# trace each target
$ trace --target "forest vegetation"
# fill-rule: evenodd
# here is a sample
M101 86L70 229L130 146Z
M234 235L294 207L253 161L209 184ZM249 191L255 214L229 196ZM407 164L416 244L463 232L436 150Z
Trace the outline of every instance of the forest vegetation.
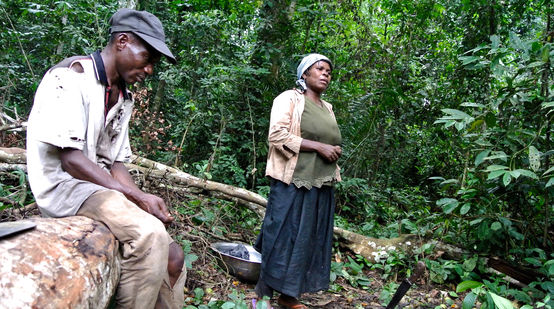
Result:
M25 122L32 105L34 93L45 71L66 57L91 53L107 44L108 19L118 7L129 6L150 11L162 19L170 47L179 62L173 66L163 60L156 68L156 73L143 83L130 86L136 95L136 110L132 120L131 139L135 154L179 169L196 176L268 195L269 181L264 177L269 117L273 97L294 86L296 67L305 54L317 51L333 60L333 80L323 98L332 104L343 136L341 165L343 181L337 185L337 209L334 225L369 237L390 238L409 233L424 239L434 239L463 249L468 255L458 262L435 254L432 244L419 248L412 254L393 254L376 265L355 257L335 262L332 275L345 278L361 290L368 283L352 272L353 267L378 270L390 288L418 261L425 261L430 282L449 286L452 298L458 297L467 309L478 303L485 308L554 308L554 206L554 156L553 141L554 91L552 62L554 58L554 7L550 0L329 0L220 0L104 1L0 0L0 147L25 147ZM190 200L172 203L172 209L194 218L191 222L217 234L259 231L260 220L244 210L227 211L226 218L234 218L234 224L220 224L223 204ZM0 173L0 212L34 202L22 171ZM501 276L485 272L485 258L497 257L536 274L532 283L515 286ZM190 308L209 308L199 301ZM390 295L382 295L384 305ZM190 248L190 240L181 240Z

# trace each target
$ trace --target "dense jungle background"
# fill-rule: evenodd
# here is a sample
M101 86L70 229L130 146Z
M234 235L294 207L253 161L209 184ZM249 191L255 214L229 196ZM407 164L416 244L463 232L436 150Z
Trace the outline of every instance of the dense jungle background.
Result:
M553 78L554 5L548 0L349 0L343 1L279 0L53 1L0 0L0 147L25 147L25 124L37 86L46 70L67 56L88 54L107 44L108 18L121 6L151 11L163 21L170 47L179 62L173 66L163 60L146 82L131 86L137 97L131 136L134 153L202 178L248 189L266 197L270 185L264 177L269 114L274 96L294 86L296 67L303 56L314 51L328 56L334 63L333 80L323 98L332 104L343 136L342 181L337 187L336 226L370 237L390 238L412 233L422 240L437 240L464 250L462 259L447 258L429 242L410 253L392 252L375 263L335 246L330 293L347 295L342 306L356 308L386 305L401 279L409 275L416 261L424 261L428 269L423 281L429 290L405 305L414 308L478 307L487 308L553 308L554 287L554 219ZM217 273L205 241L241 233L240 240L253 243L261 221L246 208L212 198L175 198L170 202L173 212L180 214L183 236L179 239L187 251L189 274L187 308L244 308L252 287ZM33 202L23 170L3 170L0 176L0 212L4 221L10 219L6 212ZM532 276L528 283L488 271L486 261L494 256ZM374 300L360 298L363 292L374 293Z

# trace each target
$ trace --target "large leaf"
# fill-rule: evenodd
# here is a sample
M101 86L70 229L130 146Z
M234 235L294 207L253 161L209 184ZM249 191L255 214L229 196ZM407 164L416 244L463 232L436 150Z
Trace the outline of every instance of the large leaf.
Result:
M505 174L504 172L503 179L503 183L505 187L509 185L512 179L512 177L510 173L506 172Z
M483 284L483 283L475 281L467 280L469 281L464 281L459 284L458 285L456 288L456 292L459 293L463 292L469 289L471 289L482 286Z
M441 109L442 112L449 114L451 118L449 119L455 119L459 120L472 118L471 116L464 112L456 109ZM446 117L441 117L444 118Z
M545 188L547 188L553 185L554 185L554 177L551 177L545 186Z
M489 173L487 179L489 180L497 178L500 176L505 174L509 172L508 171L502 170L497 170Z
M529 148L529 161L531 169L535 172L540 168L540 153L535 147L531 145Z
M508 167L507 166L499 165L491 165L486 168L486 171L491 171L504 170L508 170Z
M533 172L525 169L517 169L513 171L520 173L521 175L529 177L537 180L539 179L537 175Z
M459 204L459 203L456 199L448 198L444 198L439 200L436 202L437 205L442 207L444 213L448 214L452 212Z
M462 309L472 309L474 306L477 296L475 293L471 292L467 294L463 301L462 305Z
M490 296L491 296L496 307L496 308L501 309L512 309L514 308L512 304L509 300L494 293L490 292L488 292Z
M543 173L543 176L553 171L554 171L554 166L550 167L547 171Z
M489 155L490 151L491 150L487 150L489 149L482 151L476 156L474 164L476 168L478 166L483 162L484 162L485 158Z

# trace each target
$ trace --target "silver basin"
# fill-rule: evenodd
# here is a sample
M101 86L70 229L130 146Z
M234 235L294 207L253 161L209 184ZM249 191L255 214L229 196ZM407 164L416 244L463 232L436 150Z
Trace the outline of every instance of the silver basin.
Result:
M242 280L250 282L257 282L259 275L261 264L261 254L255 250L252 246L244 244L249 253L249 260L238 258L226 253L235 248L240 243L224 242L215 242L217 243L212 243L211 248L216 254L219 265L225 270L226 270L231 274Z

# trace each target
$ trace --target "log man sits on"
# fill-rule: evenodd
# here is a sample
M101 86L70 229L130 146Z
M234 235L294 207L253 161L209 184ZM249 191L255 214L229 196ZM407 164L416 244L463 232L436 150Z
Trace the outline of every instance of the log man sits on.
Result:
M122 258L121 278L116 293L117 308L182 308L184 303L184 284L186 276L183 249L171 239L164 226L174 221L164 202L160 197L140 191L123 163L130 162L131 152L129 141L129 122L133 108L133 100L125 85L143 81L147 75L153 74L155 64L163 55L172 63L177 62L165 43L165 34L160 20L150 12L120 9L110 19L110 40L105 48L88 56L77 56L66 59L49 70L43 78L36 92L33 108L29 117L27 141L28 171L31 188L42 214L49 217L59 217L82 215L104 223L119 241Z

